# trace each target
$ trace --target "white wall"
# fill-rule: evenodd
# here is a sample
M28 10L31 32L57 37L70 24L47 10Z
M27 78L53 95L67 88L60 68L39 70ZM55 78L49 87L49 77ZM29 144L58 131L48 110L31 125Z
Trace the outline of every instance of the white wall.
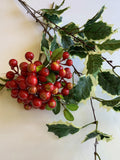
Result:
M0 94L0 160L41 160L39 159L47 160L51 159L52 160L93 160L94 145L94 140L90 140L86 142L81 144L81 142L84 138L86 134L95 129L94 125L82 130L78 133L74 135L70 135L61 139L59 139L51 133L48 133L45 124L60 120L61 118L64 122L65 120L62 113L57 116L54 116L53 113L46 111L34 110L28 111L24 110L22 105L18 104L15 100L10 97L10 93L3 90ZM25 11L16 0L1 0L0 11L0 76L4 76L9 69L8 63L9 59L14 58L18 59L19 62L24 61L24 53L27 51L33 51L36 55L37 60L40 49L41 27L35 23L31 17L25 13ZM67 23L73 21L80 25L84 24L87 20L95 15L100 8L104 5L107 7L103 15L103 20L110 24L114 24L114 28L120 28L120 13L119 15L120 1L118 0L66 0L65 6L70 6L70 8L64 15L64 23ZM99 107L98 103L94 102L97 119L99 120L99 129L104 132L113 135L113 139L110 143L103 142L99 142L98 149L102 160L119 160L120 136L120 113L116 113L112 110L108 112L104 109ZM73 123L78 126L81 126L94 120L93 119L89 101L85 104L80 104L80 109L76 112L74 114L76 118ZM47 8L52 2L52 0L25 0L36 9ZM120 51L116 51L112 58L118 64L120 60ZM113 37L120 40L120 30ZM101 95L101 90L98 88L97 94ZM60 3L60 0L55 0L55 2ZM107 97L106 94L102 93L104 97Z

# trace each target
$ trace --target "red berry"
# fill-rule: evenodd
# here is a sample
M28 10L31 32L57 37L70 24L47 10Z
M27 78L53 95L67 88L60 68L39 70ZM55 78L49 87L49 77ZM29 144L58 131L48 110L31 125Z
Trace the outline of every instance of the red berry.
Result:
M29 93L32 94L36 94L37 90L37 87L33 86L31 86L28 90Z
M9 79L13 79L15 75L14 72L10 71L9 70L6 74L6 77Z
M32 86L36 86L38 82L37 77L32 75L31 75L27 77L26 80L26 84L31 87Z
M24 104L24 109L29 110L32 108L32 105L28 104Z
M20 90L18 94L18 97L23 100L26 100L28 97L28 92L24 90Z
M66 74L71 73L71 72L70 68L65 68Z
M56 101L53 99L52 99L48 102L48 106L51 108L55 108L56 106Z
M38 61L36 61L33 63L37 66L43 65L42 64L42 62Z
M16 96L17 98L19 91L18 89L12 89L11 91L11 95Z
M5 87L8 89L10 89L10 81L8 81L5 83Z
M27 70L28 63L26 62L22 62L22 64L21 62L19 66L21 70L22 71L26 72Z
M58 93L59 90L58 87L54 86L54 88L52 92L53 95L54 93L54 95Z
M50 52L50 57L52 55L52 51L48 51Z
M66 88L70 90L73 88L73 84L71 82L67 82L66 84Z
M39 93L41 94L39 95L41 99L45 101L50 99L51 95L51 93L43 90Z
M23 100L19 98L17 98L17 102L19 103L23 103Z
M68 52L64 52L63 54L63 58L64 60L69 58L69 53Z
M51 70L55 71L59 71L60 66L59 63L55 62L52 62L51 65Z
M9 80L9 88L12 89L17 89L18 87L18 86L15 80L11 80L10 82Z
M18 84L22 81L26 82L25 81L25 77L23 76L18 76L16 79L16 83Z
M46 83L44 86L45 91L51 91L49 92L53 91L54 87L55 86L51 83Z
M33 60L34 56L35 55L31 52L26 52L25 57L28 61L29 61Z
M12 58L9 62L9 64L11 67L12 68L16 67L18 63L17 60L13 59Z
M35 87L37 87L37 92L39 93L42 89L42 85L39 84Z
M61 88L61 83L57 81L56 81L54 85L59 88Z
M65 69L61 69L60 71L59 69L59 73L60 77L65 77L66 76L66 72Z
M63 88L61 92L63 96L67 96L69 94L69 90L67 88Z
M40 75L44 76L48 76L49 74L49 69L45 67L41 69L39 73Z
M21 71L21 75L25 77L27 76L27 72L25 71Z
M72 78L72 73L67 73L69 74L66 74L65 78L70 79Z
M31 76L37 76L37 73L35 72L27 72L27 76L33 75Z
M69 58L66 62L67 67L68 66L72 66L73 65L73 61L70 59Z
M32 101L34 97L34 95L33 94L29 94L27 99L29 102L33 102Z
M27 69L28 72L36 72L36 65L32 63L30 64L28 64Z
M37 98L34 98L32 102L33 107L37 109L38 108L42 105L42 103L41 99Z
M40 82L46 82L47 80L46 76L39 75L41 76L37 77L39 78Z
M26 81L20 81L19 84L19 88L23 90L27 88L27 86L25 82Z
M39 108L39 109L44 110L46 108L46 104L42 104Z

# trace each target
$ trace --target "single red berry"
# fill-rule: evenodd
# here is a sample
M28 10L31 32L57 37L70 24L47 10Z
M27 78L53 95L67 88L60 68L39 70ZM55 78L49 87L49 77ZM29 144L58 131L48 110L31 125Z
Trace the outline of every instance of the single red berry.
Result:
M42 104L39 108L39 109L44 110L46 108L46 104Z
M27 89L27 86L25 81L20 81L19 84L19 88L23 90Z
M60 65L59 70L63 69L63 66Z
M48 106L51 108L55 108L56 106L56 101L53 99L52 99L48 102Z
M17 60L13 59L12 58L9 62L9 64L11 67L12 68L16 67L18 64Z
M6 77L9 79L13 79L15 75L15 73L11 71L9 71L6 73Z
M19 98L17 98L17 102L19 103L23 103L23 100Z
M70 68L65 68L66 74L71 73L71 72Z
M33 102L32 101L34 97L34 95L33 94L29 94L27 99L29 102Z
M31 86L30 88L29 86L28 92L31 94L36 94L37 90L37 87L33 86Z
M69 53L68 52L64 52L63 54L63 58L64 60L69 58Z
M12 89L17 89L18 87L18 86L15 80L11 80L10 82L9 80L9 88Z
M19 90L17 89L12 89L11 91L11 95L14 96L18 97Z
M39 93L42 89L42 85L38 84L36 87L37 89L37 93Z
M26 84L31 87L32 86L36 86L38 82L37 77L32 75L31 75L27 77L26 80Z
M44 76L48 76L49 74L49 69L45 67L41 69L39 73L40 75Z
M67 82L66 84L66 88L70 90L73 88L73 84L71 82Z
M17 85L18 84L22 81L26 82L25 81L25 77L21 75L17 77L16 80Z
M57 81L56 81L54 85L55 86L59 88L61 88L61 83Z
M25 90L20 90L18 94L18 97L23 100L26 100L28 97L28 92Z
M72 73L67 73L69 74L66 74L65 78L70 79L72 78Z
M55 71L59 71L60 66L59 63L55 62L52 62L51 65L51 70Z
M29 110L32 108L32 105L28 104L24 104L24 109Z
M59 59L55 61L58 62L56 63L60 64L60 60Z
M10 89L10 81L8 81L5 83L5 87L8 89Z
M43 65L42 64L42 62L38 61L36 61L33 63L37 66Z
M33 60L34 56L35 55L31 52L26 52L25 57L28 61L29 61Z
M50 99L51 95L51 94L48 90L48 92L44 90L42 90L39 95L41 99L45 101Z
M28 63L26 62L22 62L22 64L21 62L19 66L21 70L22 71L26 72L27 70Z
M54 86L54 88L52 92L53 95L54 93L54 95L58 93L59 90L58 87Z
M28 72L36 72L36 65L32 63L30 64L28 64L27 69Z
M32 102L33 107L37 109L38 108L42 105L42 102L40 98L34 98Z
M39 75L38 80L39 78L40 82L46 82L47 80L46 76Z
M66 72L65 69L61 69L60 71L59 69L59 73L60 77L65 77L66 76Z
M44 86L45 91L51 91L49 92L53 91L54 87L54 85L53 84L49 82L50 83L46 83Z
M50 52L50 57L52 55L52 51L48 51Z
M73 61L70 59L69 58L66 62L67 67L68 66L72 66L73 65Z
M69 90L67 88L63 88L61 92L63 96L67 96L69 94Z
M25 71L21 71L21 76L22 76L26 77L27 76L27 72Z

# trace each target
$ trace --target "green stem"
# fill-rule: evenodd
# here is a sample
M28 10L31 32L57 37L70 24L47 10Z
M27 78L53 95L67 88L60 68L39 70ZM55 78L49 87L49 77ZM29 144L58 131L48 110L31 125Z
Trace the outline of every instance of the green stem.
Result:
M101 160L101 159L98 153L97 152L95 153L99 160Z
M81 129L82 129L92 124L98 124L98 121L94 121L94 122L89 123L81 127Z

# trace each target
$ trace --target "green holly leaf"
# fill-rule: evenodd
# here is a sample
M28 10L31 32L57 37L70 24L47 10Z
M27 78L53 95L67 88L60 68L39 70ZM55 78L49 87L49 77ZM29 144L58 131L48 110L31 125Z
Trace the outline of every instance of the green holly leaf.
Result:
M78 56L81 58L85 58L87 56L87 52L82 46L78 45L72 45L69 49L68 51L71 56L75 56L73 55Z
M50 22L54 24L58 24L62 22L62 17L57 16L59 15L53 14L51 15L46 13L44 15L46 21L49 22Z
M36 71L39 72L44 66L45 65L40 65L36 67Z
M57 10L58 9L62 6L63 6L63 5L65 1L66 0L63 0L60 5L55 5L55 9Z
M56 77L54 73L52 71L46 78L48 79L46 80L52 83L54 83L56 81Z
M76 104L66 104L67 109L72 110L70 111L75 111L80 107Z
M50 52L47 48L43 47L44 54L46 55L46 58L49 63L50 60Z
M64 49L68 49L70 46L74 44L74 43L71 37L69 36L62 35L61 38L61 42L62 46Z
M52 132L57 136L60 138L68 135L69 134L73 134L77 133L80 129L76 127L70 123L66 122L67 123L63 122L59 122L61 121L51 124L47 124L48 130L48 132Z
M54 114L58 114L60 111L60 106L61 108L60 103L60 101L56 100L56 107L52 110Z
M69 121L73 121L74 119L74 118L70 111L66 109L64 109L63 114L64 112L64 117Z
M69 95L67 96L70 98L75 100L73 101L81 102L79 101L84 100L88 98L89 96L90 98L91 89L92 91L92 85L93 87L92 81L90 77L90 76L85 77L87 76L81 76L79 79L79 80L76 86L74 86L72 90L71 90ZM67 98L67 104L69 102Z
M88 39L99 40L103 39L109 36L112 32L112 27L107 25L107 24L101 21L94 23L90 25L85 26L85 27L84 31L85 35Z
M55 49L52 54L51 56L51 60L54 61L55 61L62 58L63 52L63 48L60 47L60 48Z
M116 49L120 49L120 40L110 39L112 40L109 39L107 40L101 44L97 44L98 48L101 50L106 50L115 51Z
M0 83L0 92L5 86L5 85Z
M93 138L97 138L98 142L100 140L106 140L106 142L110 141L112 138L112 136L105 133L103 133L99 131L94 130L94 131L90 133L87 135L86 136L83 142L84 142Z
M100 72L98 75L98 82L101 87L108 93L112 94L113 95L120 95L120 79L116 76L115 75L110 73L111 72L106 71L108 72Z
M117 97L113 99L109 100L105 100L100 98L95 97L93 98L100 102L102 106L104 106L109 109L112 109L116 111L120 111L120 97Z
M60 15L68 9L70 7L66 7L66 8L60 10L54 9L41 9L42 12L45 13L52 15L54 14L55 15Z
M101 56L102 55L96 54L90 54L88 55L87 68L87 74L91 74L95 76L96 76L96 73L97 75L100 70L102 65L103 60Z
M79 28L75 23L71 22L70 23L62 27L59 31L61 35L64 35L69 34L67 35L72 34L73 35L78 33L79 32Z
M59 46L56 40L57 39L56 35L55 35L51 43L50 50L53 51L58 48L59 48Z
M88 52L89 51L94 51L95 49L95 42L93 41L91 42L89 41L84 42L86 43L86 46L85 46Z
M104 11L105 7L104 5L100 10L93 18L88 20L86 24L84 26L90 25L97 21L101 16Z
M47 39L46 38L44 32L42 36L41 46L41 50L44 51L44 47L45 48L49 49L49 44Z

